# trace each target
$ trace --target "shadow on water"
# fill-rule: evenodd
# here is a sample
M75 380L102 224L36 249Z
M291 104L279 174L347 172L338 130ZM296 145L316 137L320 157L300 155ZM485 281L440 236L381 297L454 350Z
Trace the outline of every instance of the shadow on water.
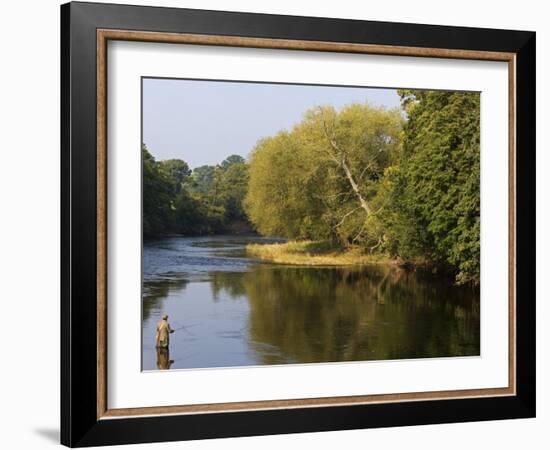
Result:
M408 271L391 266L375 266L348 268L292 267L258 263L252 260L244 261L241 254L239 265L211 252L212 247L205 243L193 244L194 251L202 245L208 253L206 268L216 267L220 269L175 276L167 269L173 275L162 278L151 277L144 282L143 315L143 368L147 370L275 364L397 359L479 355L479 289L454 285L450 281L419 272ZM159 355L153 344L155 324L164 312L169 314L172 327L180 327L171 341L170 354ZM216 248L228 247L218 241Z

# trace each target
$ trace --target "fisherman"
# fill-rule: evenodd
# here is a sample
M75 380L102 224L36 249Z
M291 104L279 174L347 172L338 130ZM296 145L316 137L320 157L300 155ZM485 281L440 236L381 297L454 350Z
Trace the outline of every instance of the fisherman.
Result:
M156 348L169 348L169 335L174 332L171 328L168 322L168 315L165 314L162 318L157 324L156 331Z

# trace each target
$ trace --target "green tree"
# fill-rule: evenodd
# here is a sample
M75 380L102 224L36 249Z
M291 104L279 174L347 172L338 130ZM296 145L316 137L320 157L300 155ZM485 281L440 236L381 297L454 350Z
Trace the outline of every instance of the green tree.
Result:
M235 155L231 155L224 160L220 165L223 170L227 170L230 167L235 164L245 164L245 160L242 156L234 154Z
M219 164L215 166L207 165L195 168L189 176L184 169L180 173L186 174L180 191L175 202L176 216L176 231L187 234L202 234L227 232L235 229L246 230L250 228L242 204L248 184L248 171L246 161L240 155L231 155Z
M143 143L142 150L143 190L143 197L142 201L143 209L143 232L145 236L157 235L169 231L173 224L174 213L173 196L173 186L166 173L162 171L152 155L148 151L147 146Z
M208 165L204 165L196 168L192 171L188 184L188 189L192 192L197 192L202 194L206 194L211 189L214 178L215 166Z
M480 116L479 93L404 90L399 92L408 118L403 135L403 152L399 169L393 180L392 204L393 212L388 217L387 225L392 234L392 250L406 258L425 257L439 264L449 264L457 268L457 282L479 282L480 247L479 243L480 221L480 195L479 190L480 168Z
M167 160L159 161L159 168L167 177L173 185L173 189L175 194L179 194L181 191L191 172L188 165L185 161L178 159L171 159Z
M231 155L222 162L219 167L219 184L218 189L220 190L219 199L225 210L225 222L229 223L237 221L242 222L247 222L247 217L244 208L243 203L248 187L248 167L244 158L238 155Z

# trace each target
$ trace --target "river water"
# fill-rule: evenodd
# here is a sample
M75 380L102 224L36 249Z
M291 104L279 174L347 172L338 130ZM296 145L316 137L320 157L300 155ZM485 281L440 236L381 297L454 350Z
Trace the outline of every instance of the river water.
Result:
M170 237L143 242L142 370L202 368L278 364L378 360L479 355L480 339L479 289L455 286L451 281L416 271L407 271L393 266L333 267L302 267L271 264L247 257L244 246L251 242L275 242L270 238L231 236L211 236L207 237ZM155 328L163 314L168 314L171 327L176 330L171 336L169 351L157 351L155 347Z

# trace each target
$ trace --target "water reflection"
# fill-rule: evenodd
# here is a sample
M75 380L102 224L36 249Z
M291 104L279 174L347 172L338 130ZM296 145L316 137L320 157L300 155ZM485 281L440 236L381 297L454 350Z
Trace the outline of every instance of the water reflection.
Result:
M170 359L169 348L163 348L159 347L156 349L157 353L157 368L160 370L166 370L170 369L172 364L174 361Z
M143 314L143 369L157 369L236 366L246 365L325 362L479 355L479 290L467 287L456 287L449 281L436 279L427 274L407 271L394 267L371 266L360 268L316 268L288 267L252 262L245 271L211 271L183 279L171 278L145 280L144 285ZM169 314L177 331L171 341L170 355L160 355L155 352L151 331L163 313Z
M143 285L143 297L144 301L142 303L142 320L147 321L152 314L156 314L155 317L160 314L163 304L162 300L166 298L170 290L175 291L184 290L188 280L182 279L168 279L155 282L145 282Z
M239 278L222 273L213 274L214 283L221 286L226 280L230 291L235 291L234 284L240 281L250 303L249 324L249 341L260 364L271 364L296 362L351 361L360 360L479 355L479 309L474 290L454 286L395 268L343 269L282 268L274 269L260 266Z

